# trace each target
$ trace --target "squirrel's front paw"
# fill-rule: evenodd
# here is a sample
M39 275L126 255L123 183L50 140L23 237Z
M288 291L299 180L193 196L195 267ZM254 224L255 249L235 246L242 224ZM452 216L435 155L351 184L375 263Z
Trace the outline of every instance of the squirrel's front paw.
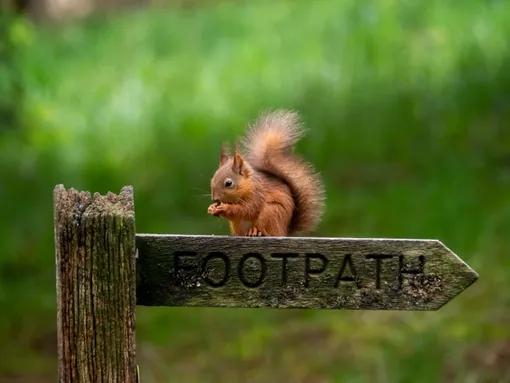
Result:
M225 213L226 209L224 204L220 204L214 203L215 204L211 204L208 209L208 214L210 214L218 217L220 215L223 213Z
M217 216L217 208L220 206L216 203L212 203L208 208L207 212L211 215Z

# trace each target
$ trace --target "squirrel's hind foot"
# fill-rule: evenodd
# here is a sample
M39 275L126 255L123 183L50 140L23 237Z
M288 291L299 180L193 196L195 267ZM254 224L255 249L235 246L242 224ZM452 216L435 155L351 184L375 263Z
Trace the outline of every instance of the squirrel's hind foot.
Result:
M249 229L246 235L247 236L252 237L256 237L256 236L260 237L265 235L255 227L253 227Z

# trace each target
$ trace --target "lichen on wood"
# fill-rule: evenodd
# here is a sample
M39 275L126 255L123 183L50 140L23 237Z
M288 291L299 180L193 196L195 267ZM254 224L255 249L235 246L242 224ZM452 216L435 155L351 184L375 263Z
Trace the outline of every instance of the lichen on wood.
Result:
M133 188L129 186L122 189L119 195L108 193L103 196L97 193L93 195L73 189L66 190L62 184L54 189L54 226L56 253L59 383L102 382L136 383L137 379L135 352L135 319L136 297L135 226Z

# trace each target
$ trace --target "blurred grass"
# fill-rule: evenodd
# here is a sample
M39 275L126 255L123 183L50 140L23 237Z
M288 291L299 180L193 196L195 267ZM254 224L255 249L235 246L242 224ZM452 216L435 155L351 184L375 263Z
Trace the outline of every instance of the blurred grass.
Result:
M324 1L228 2L192 8L157 8L110 17L95 17L81 23L37 29L27 23L19 29L28 46L17 59L26 89L19 130L0 136L0 223L4 248L0 260L0 371L0 377L29 371L39 382L46 373L53 382L56 371L54 347L55 310L51 191L56 183L85 190L118 192L124 184L135 185L137 232L226 234L228 226L206 215L209 178L215 170L220 142L236 139L261 109L283 107L299 109L312 131L298 149L321 170L327 185L328 205L318 236L438 238L480 273L480 281L436 313L375 312L324 312L159 308L137 308L138 356L143 382L201 382L232 381L255 382L407 382L454 381L497 382L510 381L509 363L488 363L497 342L505 341L510 350L510 302L507 240L510 229L510 100L509 3L501 1L428 1Z

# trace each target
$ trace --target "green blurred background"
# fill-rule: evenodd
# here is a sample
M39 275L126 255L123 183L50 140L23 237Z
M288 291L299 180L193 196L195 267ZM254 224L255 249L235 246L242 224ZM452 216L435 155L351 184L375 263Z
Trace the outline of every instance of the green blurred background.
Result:
M134 7L114 6L76 12L81 17L41 12L41 2L17 15L2 9L0 20L0 269L0 382L56 382L56 313L52 191L56 184L94 192L119 192L122 185L134 185L137 232L200 234L227 234L227 224L207 215L209 181L217 164L219 145L224 141L233 142L261 109L292 108L300 112L311 131L297 149L319 169L326 183L328 199L325 217L316 236L435 238L442 241L480 274L480 280L437 312L378 312L171 308L137 308L137 356L143 382L510 382L510 197L510 2L501 0L425 0L205 1L166 1Z

